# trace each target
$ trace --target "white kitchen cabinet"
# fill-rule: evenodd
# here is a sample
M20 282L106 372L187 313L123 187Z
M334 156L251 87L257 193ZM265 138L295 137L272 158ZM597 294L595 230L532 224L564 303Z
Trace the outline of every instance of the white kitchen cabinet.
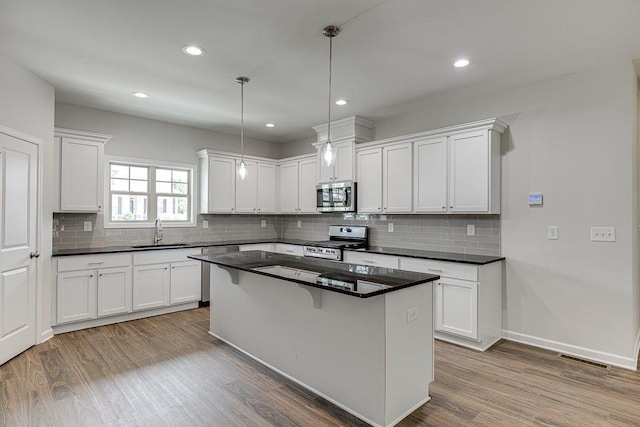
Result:
M232 157L211 154L206 150L201 150L197 154L200 159L200 178L199 182L200 190L199 194L200 200L200 213L235 213L236 187L236 160Z
M399 258L395 256L377 254L368 252L350 251L344 251L343 256L343 261L352 264L366 265L394 269L399 269Z
M274 246L274 252L282 254L297 256L303 256L303 246L290 244L276 243Z
M56 320L58 324L73 322L97 318L97 282L96 271L92 270L86 270L84 271L70 271L57 274L56 299Z
M236 213L276 213L276 168L275 164L251 161L245 161L247 168L247 175L243 181L236 175ZM239 163L239 159L236 164L236 169Z
M434 318L435 338L482 351L490 347L501 338L502 322L502 261L481 265L401 257L399 269L439 275L440 279L434 284Z
M170 282L170 300L171 304L182 304L182 303L198 301L201 299L201 261L190 260L189 261L175 262L171 263Z
M239 251L257 251L274 252L274 244L272 243L262 243L260 244L250 244L242 245L239 247Z
M59 128L55 128L54 132L55 180L54 185L55 193L55 211L62 212L102 212L104 184L104 145L112 136L87 132Z
M367 213L412 213L412 142L396 144L387 146L358 150L356 156L357 160L358 204L358 212Z
M478 320L477 311L478 307L477 294L478 283L447 278L442 278L435 284L434 306L438 308L434 309L435 325L436 330L476 340L478 337Z
M447 136L437 137L415 141L413 148L414 176L413 199L414 197L414 211L417 213L445 213L447 209Z
M318 158L319 171L318 182L321 183L348 181L352 181L354 178L354 166L355 143L352 141L343 141L332 143L336 152L336 161L333 167L325 167L322 162L321 151L321 146L318 147Z
M171 277L169 269L170 265L168 262L163 264L155 264L139 266L134 266L133 271L133 279L134 283L133 290L133 310L137 311L166 306L170 305L170 283Z
M131 311L131 255L124 253L119 254L102 254L64 257L59 259L56 266L57 275L55 287L55 304L54 309L56 324L82 321Z
M280 203L280 212L284 214L289 213L294 213L298 214L307 213L317 213L316 208L316 187L318 176L318 163L315 157L308 158L303 158L295 160L283 162L280 166L280 181L279 185Z
M188 255L200 255L201 249L189 249L183 249L152 251L146 251L134 254L133 259L134 268L133 289L133 311L143 310L200 300L201 272L200 263L187 258Z
M128 313L132 311L132 271L130 266L120 267L101 269L97 270L97 316L102 317Z

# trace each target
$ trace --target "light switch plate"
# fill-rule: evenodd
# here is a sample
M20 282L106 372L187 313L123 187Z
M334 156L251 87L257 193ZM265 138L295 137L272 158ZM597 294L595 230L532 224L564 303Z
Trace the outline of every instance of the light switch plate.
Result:
M590 233L591 241L598 242L615 242L616 238L615 227L590 227Z
M89 232L92 231L92 222L90 221L84 221L84 230L85 232Z
M557 226L548 226L548 240L558 240L559 238L559 227Z
M388 223L388 232L394 232L394 223Z
M301 220L298 220L297 223L297 227L300 228L301 228L302 224Z
M475 236L476 234L475 225L473 224L467 224L467 236Z
M413 322L413 321L417 320L418 316L418 308L416 307L411 308L407 309L406 316L407 314L407 323Z
M204 230L205 229L209 228L209 221L207 220L203 220L202 226Z
M266 227L266 220L261 220L261 227L264 227L262 228Z

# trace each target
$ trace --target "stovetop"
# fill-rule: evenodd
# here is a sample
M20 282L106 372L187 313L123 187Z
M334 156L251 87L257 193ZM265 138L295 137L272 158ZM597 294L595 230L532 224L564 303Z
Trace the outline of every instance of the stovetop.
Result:
M328 248L345 249L353 249L362 248L367 246L366 242L360 241L329 240L323 241L315 241L305 242L303 246L324 247Z

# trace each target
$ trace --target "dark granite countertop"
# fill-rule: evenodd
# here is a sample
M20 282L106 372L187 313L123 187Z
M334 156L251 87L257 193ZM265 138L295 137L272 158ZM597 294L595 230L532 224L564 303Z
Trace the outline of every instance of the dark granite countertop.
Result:
M188 256L193 259L211 263L227 268L237 269L317 288L362 298L366 298L438 280L439 276L431 274L410 272L394 269L360 265L314 258L307 258L261 251L245 251L210 256L200 255ZM297 275L291 274L292 270L303 270L311 274Z
M410 249L387 247L369 247L365 250L361 249L355 251L359 252L374 253L378 254L398 256L418 258L435 260L453 262L482 265L504 260L505 258L501 256L490 256L455 253L434 251Z
M271 243L277 243L301 245L306 241L295 239L268 239L258 240L255 239L251 240L235 240L208 242L176 243L172 244L170 243L158 245L145 245L145 247L133 246L112 246L96 248L85 248L53 250L52 257L64 256L99 254L105 254L125 252L131 252L155 250L196 248L222 246L229 246L250 244Z

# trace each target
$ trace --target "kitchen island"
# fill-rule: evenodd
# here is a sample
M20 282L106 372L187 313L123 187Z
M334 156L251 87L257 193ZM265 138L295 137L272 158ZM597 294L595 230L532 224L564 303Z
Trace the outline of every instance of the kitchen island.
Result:
M211 314L210 333L260 362L373 425L392 426L429 400L429 385L433 380L433 340L432 283L440 276L257 251L247 251L214 256L189 256L194 259L215 264L211 269Z

